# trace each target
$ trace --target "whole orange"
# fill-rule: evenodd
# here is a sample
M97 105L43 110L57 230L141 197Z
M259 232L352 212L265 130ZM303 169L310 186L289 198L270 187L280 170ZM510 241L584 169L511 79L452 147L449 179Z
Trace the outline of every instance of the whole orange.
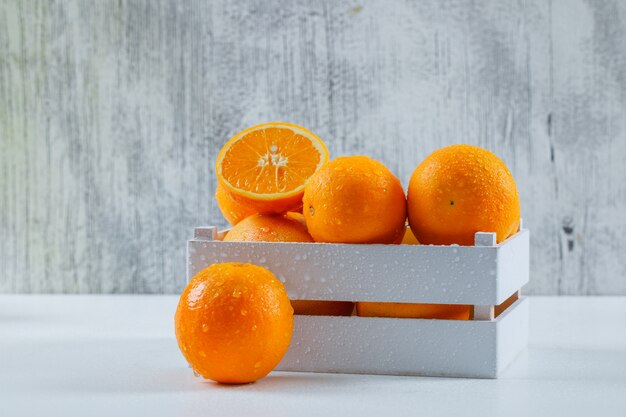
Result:
M205 378L224 383L244 383L256 381L269 373L280 361L289 347L293 328L293 310L283 284L268 270L256 265L236 263L212 264L194 276L181 295L175 316L175 332L180 350L194 371Z
M367 302L358 302L356 306L358 316L369 317L385 317L408 318L436 319L459 320L468 320L470 316L471 306L467 305L424 304L414 303L389 303Z
M218 206L224 217L231 225L235 225L245 218L253 214L258 213L256 209L248 205L244 202L234 199L230 193L229 194L222 184L218 182L215 195Z
M312 242L313 240L309 234L305 224L297 219L302 217L299 213L290 213L288 215L254 214L237 223L225 236L224 241L254 241L277 242Z
M421 244L444 244L473 245L475 232L495 232L499 243L517 231L520 219L520 207L518 193L513 177L504 163L493 153L485 149L469 145L459 144L439 149L428 156L413 172L408 189L408 218L411 229Z
M303 212L309 232L316 242L350 243L400 243L405 228L406 214L406 198L400 182L382 163L365 156L349 156L337 158L321 167L310 179L305 188L303 200Z

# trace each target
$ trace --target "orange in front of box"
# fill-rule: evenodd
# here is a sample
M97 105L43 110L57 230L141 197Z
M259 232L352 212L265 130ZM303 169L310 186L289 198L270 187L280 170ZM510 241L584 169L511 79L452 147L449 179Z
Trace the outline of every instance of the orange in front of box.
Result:
M175 330L179 348L194 371L205 378L224 383L245 383L255 381L267 375L281 360L288 348L293 330L293 311L284 285L268 270L256 265L236 263L223 263L210 265L193 277L182 294L175 315Z

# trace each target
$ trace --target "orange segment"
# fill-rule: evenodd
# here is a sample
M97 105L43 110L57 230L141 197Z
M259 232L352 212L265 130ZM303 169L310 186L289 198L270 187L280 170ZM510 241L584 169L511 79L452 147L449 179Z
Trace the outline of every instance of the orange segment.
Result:
M218 180L235 199L249 204L262 213L278 213L298 209L301 205L301 200L304 188L308 180L328 159L328 150L320 138L305 128L289 123L274 122L251 127L237 134L224 145L217 158L216 169Z

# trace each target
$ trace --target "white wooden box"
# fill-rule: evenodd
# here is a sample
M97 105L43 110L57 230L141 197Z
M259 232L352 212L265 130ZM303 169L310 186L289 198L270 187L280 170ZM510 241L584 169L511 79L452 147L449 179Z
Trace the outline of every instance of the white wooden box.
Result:
M295 316L293 337L289 350L276 369L294 371L495 378L526 346L528 341L528 304L526 299L519 296L519 290L529 280L529 231L523 229L502 243L496 245L494 233L476 233L475 246L398 245L371 245L308 243L222 242L224 233L213 227L195 228L194 239L187 242L187 279L212 263L237 261L256 264L269 268L284 284L291 299L316 300L459 304L473 305L473 320L442 320L345 316ZM505 308L496 318L494 312Z

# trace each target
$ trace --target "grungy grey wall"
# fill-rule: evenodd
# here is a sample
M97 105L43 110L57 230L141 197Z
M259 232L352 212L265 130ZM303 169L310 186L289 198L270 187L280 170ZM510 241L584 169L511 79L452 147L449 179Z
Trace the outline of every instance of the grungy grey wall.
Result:
M412 170L431 150L460 141L492 149L506 161L519 184L524 222L532 231L532 276L527 291L534 294L626 294L626 2L569 0L395 1L255 1L96 0L38 1L0 0L0 292L33 292L174 293L184 285L184 246L195 225L224 224L212 198L215 184L213 165L217 151L228 137L243 128L263 121L282 120L305 125L325 139L333 156L365 153L385 163L407 185Z

